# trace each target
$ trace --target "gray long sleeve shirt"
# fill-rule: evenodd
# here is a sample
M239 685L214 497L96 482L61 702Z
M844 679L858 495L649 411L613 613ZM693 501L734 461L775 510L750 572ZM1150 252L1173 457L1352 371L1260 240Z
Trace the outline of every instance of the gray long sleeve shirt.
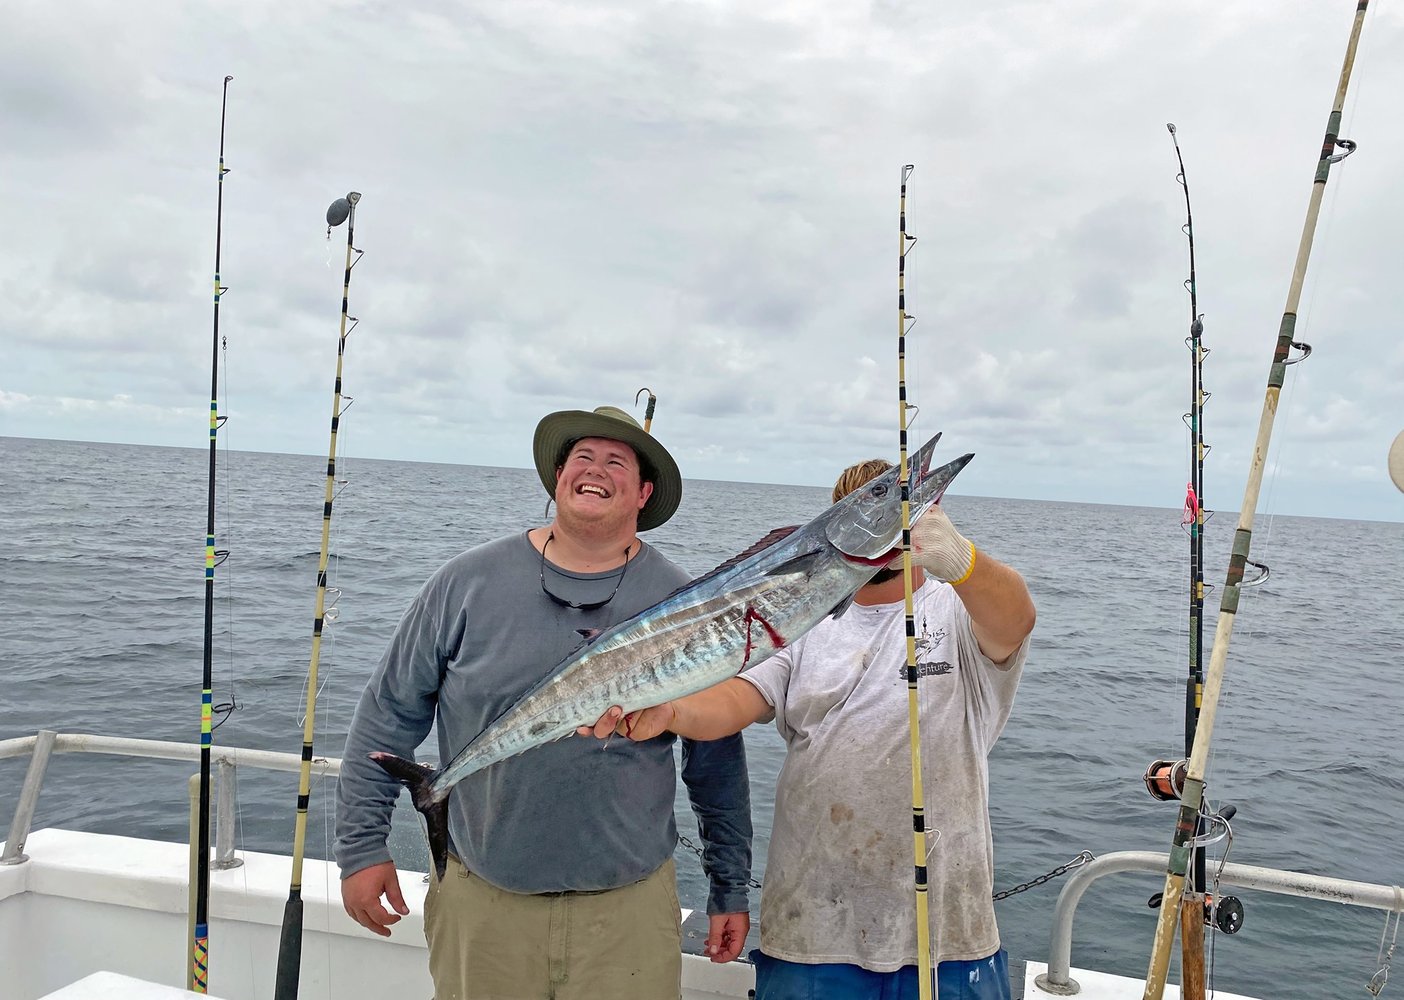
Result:
M387 843L391 812L400 786L366 756L379 749L410 759L437 719L439 759L445 762L581 644L580 629L605 629L638 613L689 581L686 573L646 543L630 562L616 594L603 608L587 611L561 607L542 593L542 572L552 593L576 603L604 600L619 573L577 574L553 567L520 533L483 544L452 559L431 577L404 616L358 703L349 731L337 793L335 858L344 875L390 859ZM678 837L672 808L676 785L671 734L643 742L569 737L504 760L457 783L448 802L452 846L467 868L502 889L523 893L610 889L645 878L671 856ZM703 841L703 865L709 879L708 913L746 911L752 828L744 744L738 735L713 742L682 741L682 772Z

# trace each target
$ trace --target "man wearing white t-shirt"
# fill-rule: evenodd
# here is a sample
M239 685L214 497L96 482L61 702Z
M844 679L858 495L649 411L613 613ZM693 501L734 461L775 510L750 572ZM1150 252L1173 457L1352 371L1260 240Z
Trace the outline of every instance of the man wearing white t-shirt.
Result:
M757 968L756 1000L792 1000L819 996L841 1000L907 1000L919 996L911 840L911 792L904 587L900 568L888 568L859 590L846 613L826 620L775 656L714 688L621 718L616 708L599 720L596 735L624 732L637 741L669 730L692 739L714 739L772 719L788 747L779 777L760 916L761 949L751 953ZM939 507L932 507L912 529L913 579L927 832L931 850L927 861L932 960L938 964L938 1000L1004 1000L1011 989L992 904L993 848L988 809L988 755L1009 716L1035 620L1035 607L1021 575L964 539ZM874 459L846 469L834 487L834 502L892 467Z

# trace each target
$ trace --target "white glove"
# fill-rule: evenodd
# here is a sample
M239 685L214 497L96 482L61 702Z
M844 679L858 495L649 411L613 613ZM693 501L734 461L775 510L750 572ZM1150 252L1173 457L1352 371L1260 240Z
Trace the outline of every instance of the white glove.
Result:
M975 561L975 546L957 531L944 511L938 504L928 509L911 529L912 562L934 576L953 585L966 582L973 570Z

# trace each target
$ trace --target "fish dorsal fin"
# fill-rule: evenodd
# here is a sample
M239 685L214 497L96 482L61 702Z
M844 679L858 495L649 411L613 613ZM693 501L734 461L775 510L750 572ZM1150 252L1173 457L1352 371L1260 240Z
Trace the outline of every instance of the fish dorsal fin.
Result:
M778 543L800 528L799 524L774 529L745 550L730 558L709 572L679 588L674 594L683 589L690 588L703 581L716 576L744 560L769 547Z

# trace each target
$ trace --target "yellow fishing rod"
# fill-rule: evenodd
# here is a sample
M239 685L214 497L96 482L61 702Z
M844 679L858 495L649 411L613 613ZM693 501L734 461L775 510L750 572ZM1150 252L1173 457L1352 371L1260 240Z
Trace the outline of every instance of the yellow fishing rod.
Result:
M321 545L317 576L311 652L307 678L307 693L289 896L286 903L281 932L274 996L276 1000L296 1000L298 993L303 925L302 874L309 801L319 661L326 607L327 575L330 529L334 496L337 437L342 409L342 373L346 340L359 321L348 315L349 285L352 271L362 252L354 247L354 211L362 195L353 191L332 203L327 212L328 231L347 221L347 237L339 336L322 523Z
M1290 283L1287 301L1275 344L1258 431L1223 592L1209 667L1206 676L1192 751L1186 771L1154 942L1143 994L1144 1000L1161 1000L1164 988L1202 803L1209 752L1227 656L1250 547L1252 528L1274 421L1287 365L1301 359L1291 357L1292 350L1309 350L1294 339L1299 302L1320 209L1331 166L1356 150L1355 141L1339 138L1344 101L1369 0L1358 2L1333 105L1318 157L1309 204Z
M915 863L916 923L920 1000L932 1000L936 991L930 944L929 904L926 832L919 721L918 678L911 551L910 472L908 457L908 409L905 369L906 336L916 319L905 311L905 266L907 254L917 239L906 232L906 205L907 183L914 166L909 164L902 167L899 207L898 335L898 370L901 538L905 620L906 658L912 779L913 825Z

